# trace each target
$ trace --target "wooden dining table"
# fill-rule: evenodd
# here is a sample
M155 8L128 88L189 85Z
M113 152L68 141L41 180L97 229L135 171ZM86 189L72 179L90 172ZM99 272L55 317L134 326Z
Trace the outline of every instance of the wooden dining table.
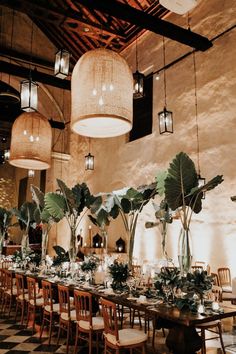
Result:
M74 283L70 282L63 282L64 285L67 285L72 293L75 288L88 291L98 298L102 297L110 300L119 305L135 309L144 313L151 318L158 319L161 324L163 320L163 327L167 327L169 330L166 339L166 344L170 351L175 354L195 354L202 346L202 341L201 337L196 330L196 326L199 324L230 317L236 316L236 306L226 306L221 303L219 312L214 312L210 309L202 314L192 312L188 310L180 310L175 306L168 306L164 303L159 302L154 299L147 299L146 301L140 302L133 297L129 297L128 294L118 294L110 292L98 286L92 286L85 283ZM42 279L48 278L48 276L41 276L37 274L25 274L25 276L32 276L37 278L40 284ZM48 280L55 286L61 282L49 278Z

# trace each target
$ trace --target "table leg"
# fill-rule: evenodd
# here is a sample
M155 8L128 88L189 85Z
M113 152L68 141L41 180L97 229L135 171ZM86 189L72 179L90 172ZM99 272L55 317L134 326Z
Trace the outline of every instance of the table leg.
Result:
M175 354L194 354L199 350L201 349L202 343L201 337L199 336L194 327L190 327L178 325L171 328L170 327L169 332L166 339L166 344L169 349Z

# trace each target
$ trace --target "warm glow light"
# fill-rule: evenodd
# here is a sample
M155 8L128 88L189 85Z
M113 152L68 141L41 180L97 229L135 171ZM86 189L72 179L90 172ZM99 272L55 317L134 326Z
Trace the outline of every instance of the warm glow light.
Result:
M159 121L159 128L160 134L166 134L173 133L173 120L172 113L171 111L167 111L165 107L164 107L163 111L162 111L158 113Z
M33 112L31 113L24 113L19 116L15 121L13 125L12 130L10 153L10 158L9 163L17 167L28 169L39 170L46 169L50 167L51 159L51 154L52 134L51 127L48 121L45 117L38 113Z
M74 132L86 136L100 138L119 136L126 133L132 129L133 109L133 81L132 74L126 61L118 53L106 49L100 48L85 53L79 60L75 66L72 75L71 85L72 99L72 106L71 127Z
M61 50L60 50L56 53L55 62L54 73L56 77L63 79L67 77L69 73L69 69L70 53L64 49Z
M21 99L21 109L27 112L33 112L37 110L38 100L38 87L37 83L36 83L30 79L29 80L25 80L21 81L20 95Z
M33 178L35 175L35 171L33 170L28 170L28 176L29 178Z
M144 96L144 75L138 71L136 71L133 75L133 97L134 99L141 98Z
M85 156L85 170L94 170L94 156L89 153L89 154Z

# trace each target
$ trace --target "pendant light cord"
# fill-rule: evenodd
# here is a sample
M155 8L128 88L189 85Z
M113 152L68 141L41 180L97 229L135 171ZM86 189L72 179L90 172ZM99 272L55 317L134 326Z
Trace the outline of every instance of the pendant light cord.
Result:
M31 46L30 53L30 59L29 74L29 79L32 80L31 69L32 71L31 65L32 61L32 57L33 53L32 55L33 45L33 37L34 23L32 19L31 33L30 46Z
M199 135L198 118L198 110L197 93L197 82L196 69L196 65L195 52L193 52L193 58L194 76L194 87L195 105L195 112L196 126L197 144L197 159L198 173L200 176L200 159L199 154L200 156L199 139Z
M136 71L138 71L138 52L137 39L137 35L136 37Z
M164 76L163 74L164 91L164 107L166 108L167 105L166 100L166 70L164 69L163 72ZM166 64L165 51L166 47L165 49L165 39L163 35L163 67L165 68Z

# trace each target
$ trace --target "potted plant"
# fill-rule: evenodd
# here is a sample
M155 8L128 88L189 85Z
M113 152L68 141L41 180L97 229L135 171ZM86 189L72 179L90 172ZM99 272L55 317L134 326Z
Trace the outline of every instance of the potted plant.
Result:
M51 192L45 194L44 200L45 204L45 208L51 217L59 221L65 218L71 230L69 252L70 259L73 263L76 258L77 249L76 238L76 231L82 218L87 211L88 210L84 210L90 206L91 196L88 188L85 183L77 184L71 189L61 180L57 179L57 181L59 188L59 193L55 193Z
M210 180L209 182L202 186L198 186L198 177L194 163L185 152L178 153L170 164L168 170L157 175L157 190L160 196L164 195L166 201L171 209L178 212L182 226L179 239L178 256L180 267L182 273L187 273L190 269L192 257L190 242L190 225L193 213L199 213L202 209L202 197L204 193L214 188L223 181L222 175L218 175Z
M4 239L7 233L8 227L9 227L11 223L12 215L11 211L8 210L4 208L0 207L0 257L1 259L3 246Z

